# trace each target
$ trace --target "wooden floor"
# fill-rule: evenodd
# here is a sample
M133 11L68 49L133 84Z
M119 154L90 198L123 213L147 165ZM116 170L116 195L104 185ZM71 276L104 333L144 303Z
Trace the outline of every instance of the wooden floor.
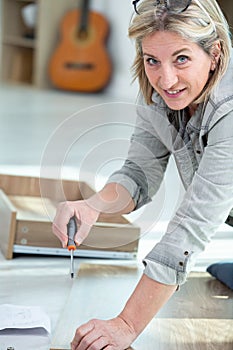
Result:
M191 273L187 283L181 288L153 320L134 343L131 349L140 350L233 350L233 292L207 273ZM50 350L63 350L70 349L69 345L76 328L81 324L92 318L100 318L105 319L113 317L120 311L137 282L141 273L137 268L118 265L86 264L81 265L77 276L74 280L72 288L54 335Z

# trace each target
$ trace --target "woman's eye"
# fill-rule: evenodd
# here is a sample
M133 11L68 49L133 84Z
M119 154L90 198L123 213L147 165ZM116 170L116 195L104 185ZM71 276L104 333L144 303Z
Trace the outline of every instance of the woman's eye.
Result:
M156 59L152 58L147 58L146 61L148 64L152 66L153 65L159 64L158 63L158 61Z
M177 62L181 64L186 63L188 61L188 57L186 56L180 56L177 58Z

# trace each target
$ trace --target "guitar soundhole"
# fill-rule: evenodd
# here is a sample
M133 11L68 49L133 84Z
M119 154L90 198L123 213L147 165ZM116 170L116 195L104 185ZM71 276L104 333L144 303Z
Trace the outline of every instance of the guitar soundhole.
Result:
M78 31L77 38L82 41L83 41L87 39L88 37L88 31L85 29L81 29Z
M94 69L94 64L90 63L83 63L79 62L81 63L73 62L66 62L65 65L65 67L69 69L86 70L90 70Z

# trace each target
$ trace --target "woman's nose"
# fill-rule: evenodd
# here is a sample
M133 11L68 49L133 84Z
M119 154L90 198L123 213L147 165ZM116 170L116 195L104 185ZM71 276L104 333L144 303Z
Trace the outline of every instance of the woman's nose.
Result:
M170 67L166 66L168 67L161 67L160 78L160 86L162 89L167 90L171 88L178 82L178 78L176 69L174 67Z

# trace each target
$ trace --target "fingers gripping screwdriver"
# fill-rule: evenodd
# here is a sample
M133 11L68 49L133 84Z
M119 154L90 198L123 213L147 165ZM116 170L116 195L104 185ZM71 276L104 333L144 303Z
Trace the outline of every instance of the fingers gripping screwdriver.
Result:
M74 216L72 217L71 217L68 224L67 225L67 229L68 241L67 245L68 249L70 252L70 259L71 264L70 268L71 278L75 277L74 276L74 257L73 259L74 254L74 250L76 250L76 244L74 240L75 235L77 232L77 226L76 221Z

